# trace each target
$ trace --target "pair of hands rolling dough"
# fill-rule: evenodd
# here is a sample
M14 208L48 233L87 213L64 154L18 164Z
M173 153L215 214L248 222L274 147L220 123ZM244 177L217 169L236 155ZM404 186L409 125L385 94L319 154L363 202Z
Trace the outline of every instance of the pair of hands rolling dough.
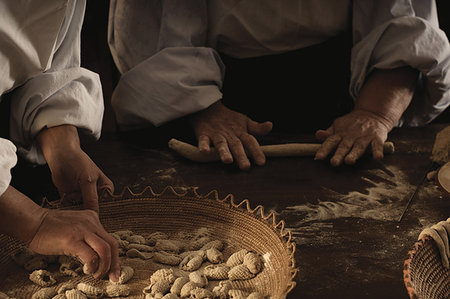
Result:
M105 231L99 220L98 213L98 190L105 189L113 190L113 184L80 147L77 128L64 125L43 130L37 137L37 141L52 173L52 179L62 198L82 199L84 210L56 210L43 208L36 204L29 198L11 186L0 196L0 232L17 238L28 244L29 248L38 253L48 255L64 255L77 256L85 266L85 271L91 273L97 278L102 277L109 273L110 279L116 282L120 274L120 268L117 241Z
M323 143L316 153L315 159L322 160L333 154L330 160L331 166L338 166L343 163L354 164L364 153L369 146L372 150L372 157L378 160L383 158L383 145L387 138L388 134L397 123L411 101L417 80L417 71L407 67L389 70L374 70L363 87L357 100L353 111L336 119L328 129L316 131L316 138ZM191 119L198 142L198 148L200 152L206 154L210 152L212 144L216 149L222 162L227 164L235 162L241 170L246 170L250 168L249 156L256 165L265 165L266 158L255 137L268 134L272 129L272 122L257 123L245 115L231 110L226 107L219 101L212 105L207 109L192 116Z

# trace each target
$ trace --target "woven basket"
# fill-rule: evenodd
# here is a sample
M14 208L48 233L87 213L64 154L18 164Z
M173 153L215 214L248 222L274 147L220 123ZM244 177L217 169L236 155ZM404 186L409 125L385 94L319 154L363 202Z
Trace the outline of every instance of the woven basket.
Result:
M223 240L227 245L223 252L225 257L242 248L255 251L263 256L265 261L263 269L254 279L233 282L233 287L247 291L257 291L270 298L284 298L295 286L294 278L297 273L294 260L295 244L292 240L291 232L285 228L285 221L276 221L274 213L265 215L262 205L252 209L248 200L236 203L231 193L221 200L216 190L204 195L198 195L196 188L192 188L182 193L177 193L173 188L167 187L161 194L157 194L148 186L142 193L134 194L127 188L119 195L104 194L100 203L100 218L106 230L111 232L128 229L138 233L144 233L160 231L174 234L181 231L191 232L199 228L205 227L209 229L212 237ZM11 255L24 245L6 236L0 235L0 291L12 293L16 298L28 298L40 288L29 281L27 272L16 265L11 259ZM133 289L130 298L144 298L141 290L149 284L149 277L156 269L169 267L150 261L145 261L137 259L124 259L121 264L128 264L136 270L133 279L127 284ZM95 280L90 276L84 276L70 279L76 282L85 282L105 287L107 280ZM78 209L80 206L59 206L58 202L55 208L66 209ZM59 278L57 287L65 279Z
M403 273L405 286L411 299L445 299L450 298L450 269L445 269L442 264L440 254L436 244L432 238L427 236L414 244L413 248L408 252L409 258L404 263L404 268Z

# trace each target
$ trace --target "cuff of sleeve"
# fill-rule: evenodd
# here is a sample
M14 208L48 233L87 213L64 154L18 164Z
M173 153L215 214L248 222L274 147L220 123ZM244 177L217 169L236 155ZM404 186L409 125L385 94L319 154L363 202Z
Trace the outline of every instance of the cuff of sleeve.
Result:
M111 102L115 112L118 124L123 128L136 128L145 126L149 123L158 126L175 119L204 109L222 98L221 88L224 74L224 67L219 56L213 49L200 47L174 47L164 49L141 63L123 75L113 93Z
M19 154L32 163L45 164L45 160L35 140L38 133L43 129L63 125L72 125L85 131L96 139L100 138L104 106L101 85L98 75L83 68L75 68L54 72L41 74L28 82L18 90L14 91L12 97L11 138L17 145Z
M407 66L418 69L421 73L419 86L423 87L423 91L415 94L412 102L400 120L399 125L405 125L416 126L425 124L431 121L450 105L450 48L448 40L444 32L432 24L421 18L408 16L394 19L379 26L353 47L352 54L350 92L353 98L356 99L369 73L376 68L381 69L389 69Z
M6 139L0 138L0 196L4 193L10 184L11 180L11 169L17 164L16 148L12 142Z

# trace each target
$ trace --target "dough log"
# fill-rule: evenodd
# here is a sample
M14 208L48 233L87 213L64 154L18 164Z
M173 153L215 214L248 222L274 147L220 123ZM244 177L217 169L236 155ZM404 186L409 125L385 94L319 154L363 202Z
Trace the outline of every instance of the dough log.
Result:
M289 144L267 145L262 145L261 148L266 157L283 157L306 156L314 156L321 144L295 143L287 143ZM200 152L197 147L173 138L168 143L169 147L180 155L192 161L205 163L209 162L220 161L219 153L212 147L210 153L206 154ZM394 153L394 144L391 142L385 142L384 147L384 153L389 154Z

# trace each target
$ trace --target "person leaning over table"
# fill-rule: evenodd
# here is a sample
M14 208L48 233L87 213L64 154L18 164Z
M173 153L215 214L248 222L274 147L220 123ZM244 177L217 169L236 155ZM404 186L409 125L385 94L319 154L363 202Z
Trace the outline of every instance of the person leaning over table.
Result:
M0 94L4 96L7 92L11 101L10 122L10 139L0 138L0 232L19 239L24 242L35 252L48 255L69 255L78 257L86 266L86 270L96 277L102 277L109 273L110 280L117 281L120 271L117 241L105 231L99 220L97 189L102 188L113 190L113 184L80 147L77 128L97 138L100 134L103 109L101 84L98 75L80 66L80 34L86 4L84 0L0 0ZM16 151L25 159L37 164L47 163L52 173L52 179L61 196L82 197L85 210L80 211L47 209L41 207L10 185L12 169L17 161Z
M394 126L419 126L429 123L450 105L450 46L447 38L438 25L435 1L304 0L288 1L234 0L184 1L176 0L158 1L138 0L134 1L112 0L110 4L110 16L108 37L110 49L121 76L113 94L112 103L121 130L143 127L150 123L159 126L188 114L198 141L198 147L201 152L209 152L211 144L217 148L223 163L236 162L242 170L251 167L246 151L258 166L266 162L255 136L268 134L272 129L272 121L256 122L245 114L233 110L221 103L227 96L227 82L223 87L225 71L224 59L257 65L258 58L271 59L275 56L287 57L297 50L317 53L310 69L303 71L304 64L293 65L299 72L282 77L302 75L306 79L316 63L322 76L303 84L302 80L292 83L297 90L300 106L312 103L317 111L298 111L311 120L323 114L339 101L340 95L326 94L322 98L313 100L308 89L312 83L315 87L314 93L326 92L333 82L341 79L334 68L320 62L333 63L340 59L327 60L327 55L339 51L333 48L327 52L322 51L334 37L350 32L353 41L347 52L350 57L349 91L355 106L334 117L327 130L316 130L315 137L323 143L314 158L321 160L331 155L330 163L334 166L355 163L369 146L375 159L383 158L383 144ZM270 87L270 82L251 84L251 76L242 75L235 96L246 93L238 101L249 102L258 88L263 90L252 103L254 110L258 109L259 100ZM284 75L282 70L272 76L271 80ZM273 108L277 109L279 99L273 98ZM232 76L240 76L237 70ZM286 116L290 109L285 107Z

